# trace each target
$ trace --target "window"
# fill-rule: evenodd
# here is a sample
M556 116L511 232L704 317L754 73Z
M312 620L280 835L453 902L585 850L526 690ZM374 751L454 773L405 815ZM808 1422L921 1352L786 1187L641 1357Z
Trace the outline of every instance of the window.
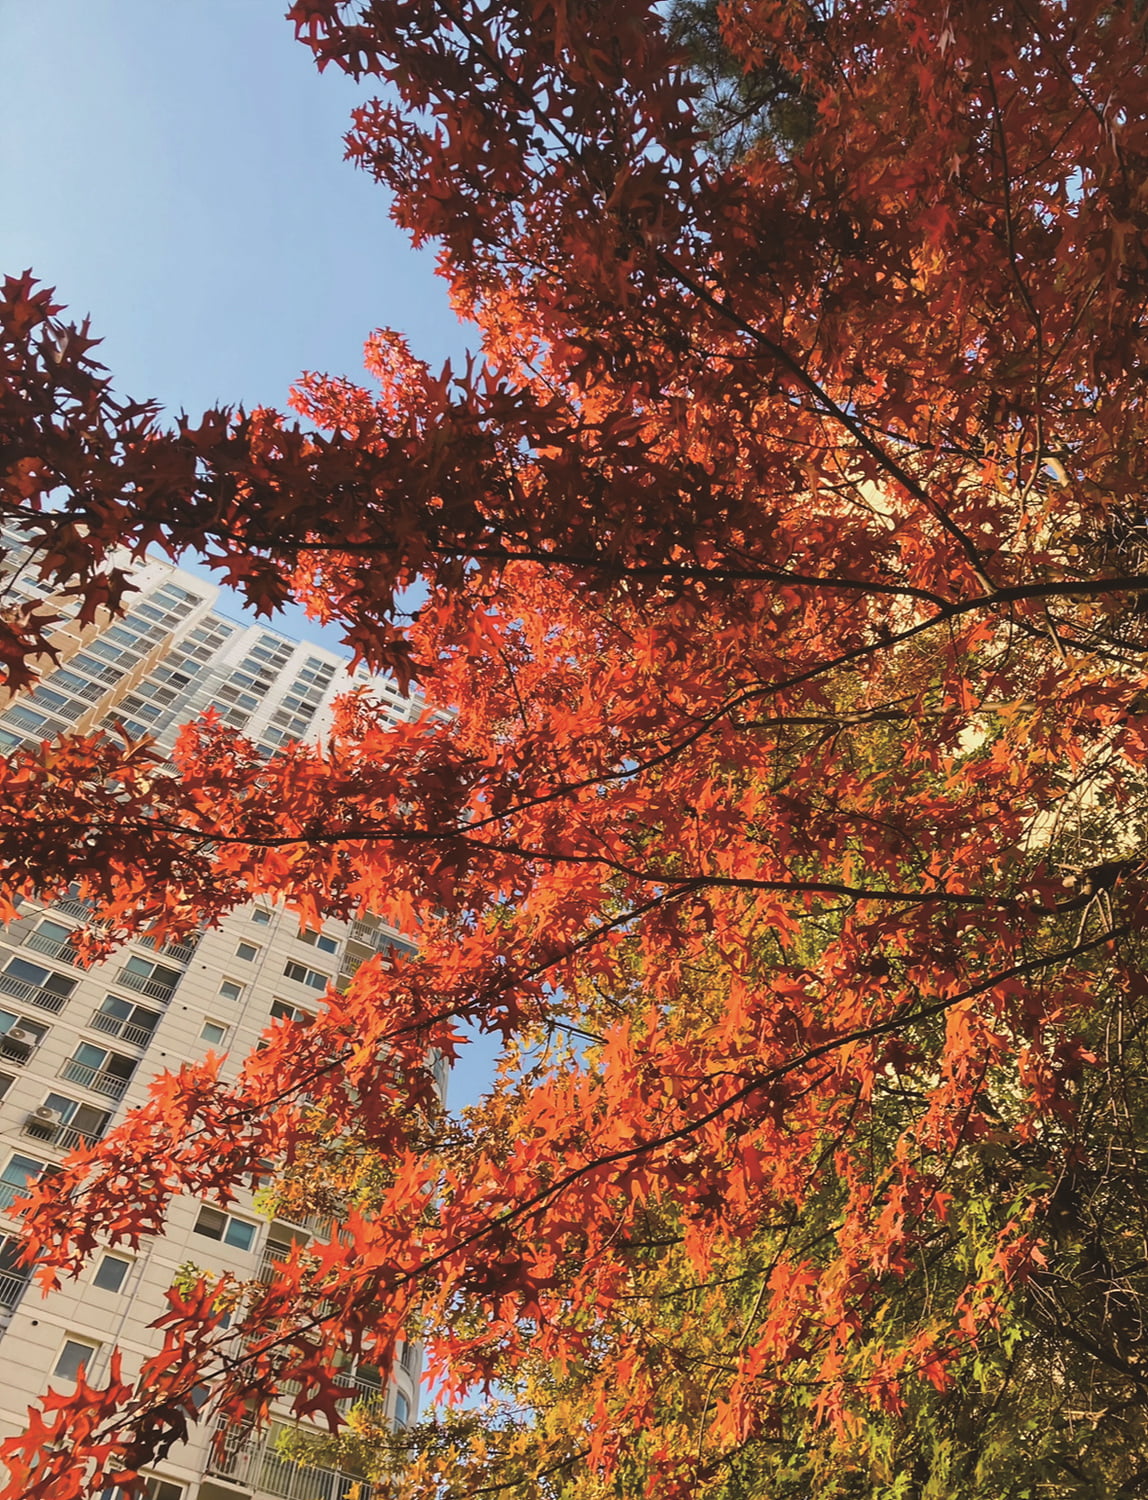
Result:
M146 1046L150 1040L161 1015L109 993L91 1019L92 1028L117 1037L133 1045Z
M0 975L0 992L12 995L53 1011L59 1011L76 987L77 979L69 978L19 957L13 957L8 961Z
M313 989L324 992L330 982L327 976L293 961L288 961L284 970L286 976Z
M255 908L251 915L251 921L257 925L270 925L272 917L271 912L263 908Z
M129 1258L107 1252L102 1258L93 1277L93 1285L101 1289L116 1293L122 1289L132 1264Z
M26 1135L53 1143L58 1147L67 1150L90 1146L101 1138L111 1117L109 1112L53 1092L46 1096L41 1106L27 1117L23 1128Z
M45 919L37 925L34 935L48 940L57 945L67 944L70 939L73 929L68 925Z
M109 627L105 634L105 638L135 652L139 645L139 639L136 634L119 626Z
M137 1065L137 1059L120 1055L89 1042L80 1042L71 1058L64 1062L60 1076L116 1100L122 1097Z
M317 948L321 951L331 954L337 953L339 946L338 940L328 935L319 932L307 930L299 933L299 940Z
M183 1486L173 1482L152 1477L144 1480L143 1490L144 1500L182 1500L184 1492Z
M70 1334L66 1339L53 1370L53 1375L58 1378L70 1380L76 1379L82 1369L90 1369L99 1350L99 1344Z
M23 1196L28 1186L38 1180L45 1169L45 1163L15 1153L0 1174L0 1210L8 1211L17 1198Z
M127 986L157 998L169 999L182 977L181 971L172 970L134 955L129 958L117 977L119 981Z
M32 700L40 707L44 708L51 712L57 712L66 705L66 700L65 696L46 687L40 686L35 689L31 696Z
M205 1020L200 1035L201 1039L208 1042L212 1047L223 1043L228 1033L228 1027L212 1020Z
M84 679L71 672L64 669L58 669L47 681L54 687L68 693L81 693L87 685Z
M395 1427L404 1428L409 1424L409 1403L406 1397L398 1391L395 1396L394 1415Z
M222 997L230 1001L237 1001L242 997L243 991L243 986L236 982L228 979L223 981L220 986L219 993Z
M193 1232L243 1250L250 1249L254 1241L256 1230L255 1225L219 1210L205 1206L200 1209Z
M405 1340L402 1346L400 1360L402 1368L408 1372L413 1372L416 1364L416 1352L415 1345L409 1340Z
M289 1003L281 1000L274 1000L271 1007L271 1015L274 1020L286 1020L302 1024L308 1024L313 1020L313 1016L304 1010Z
M0 1101L4 1100L12 1085L15 1081L15 1077L11 1075L0 1073Z
M21 1262L25 1246L21 1235L0 1235L0 1310L11 1312L31 1279L32 1267Z
M19 1063L26 1061L47 1033L48 1027L25 1019L5 1010L0 1010L0 1055L11 1061Z
M260 952L260 948L256 945L244 941L239 943L236 951L236 955L239 959L250 962L255 960L258 956Z

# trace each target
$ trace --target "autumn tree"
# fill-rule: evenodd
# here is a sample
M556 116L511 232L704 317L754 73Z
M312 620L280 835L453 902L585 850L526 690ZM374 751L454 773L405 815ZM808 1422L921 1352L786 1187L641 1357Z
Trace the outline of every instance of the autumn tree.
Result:
M1024 1451L1061 1485L1146 1486L1117 1451L1142 1423L1141 950L1148 682L1144 670L1145 41L1138 6L1089 3L726 4L706 45L767 117L724 126L699 85L690 38L649 4L299 0L291 16L315 56L379 90L356 114L348 151L383 183L415 241L435 240L456 307L481 329L482 353L460 373L432 373L391 333L368 342L369 385L308 374L293 397L307 432L269 411L214 413L167 430L150 408L115 400L80 331L25 277L4 296L5 513L28 527L44 577L95 610L124 598L116 547L196 547L257 604L302 597L374 665L420 683L437 713L388 733L366 695L347 703L331 742L266 760L211 720L188 728L170 768L143 746L84 738L13 758L0 774L0 874L9 897L78 882L117 933L180 930L263 891L313 918L370 908L421 936L419 959L365 967L304 1035L280 1025L230 1088L206 1065L158 1082L152 1104L37 1194L27 1224L47 1274L73 1270L100 1236L133 1240L159 1223L172 1193L227 1194L339 1151L388 1163L360 1203L349 1180L344 1234L243 1298L243 1359L220 1332L220 1288L205 1281L173 1293L163 1351L136 1382L51 1399L26 1441L9 1443L10 1493L63 1500L152 1459L185 1430L204 1380L222 1414L256 1421L284 1381L297 1382L296 1411L337 1417L332 1370L348 1351L386 1368L406 1327L428 1328L435 1374L458 1395L494 1380L589 1403L579 1484L626 1490L639 1430L674 1431L675 1441L637 1455L650 1494L688 1496L737 1474L857 1474L858 1493L977 1492L975 1443L1030 1393L1048 1420ZM426 1058L457 1051L462 1021L502 1034L514 1078L461 1133L436 1110ZM695 1334L721 1348L718 1400L687 1369L667 1393L659 1352ZM43 617L8 620L3 654L19 686L53 644ZM692 1326L657 1283L705 1289ZM559 1066L516 1072L559 1036L576 1042ZM723 1275L754 1280L746 1335ZM662 1260L634 1260L651 1227L674 1237ZM1015 1329L1036 1341L1031 1363L1009 1365ZM427 601L404 629L401 598L418 581ZM1061 1420L1095 1431L1093 1451L1059 1433Z

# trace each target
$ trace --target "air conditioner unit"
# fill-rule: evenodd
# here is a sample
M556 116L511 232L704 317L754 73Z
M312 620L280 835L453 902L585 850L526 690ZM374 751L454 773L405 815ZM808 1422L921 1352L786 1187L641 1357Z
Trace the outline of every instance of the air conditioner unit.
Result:
M1 1040L30 1048L36 1044L36 1034L25 1028L18 1026L13 1026L4 1034Z
M57 1110L47 1106L42 1106L35 1109L32 1113L32 1118L43 1125L58 1126L63 1124L63 1115Z

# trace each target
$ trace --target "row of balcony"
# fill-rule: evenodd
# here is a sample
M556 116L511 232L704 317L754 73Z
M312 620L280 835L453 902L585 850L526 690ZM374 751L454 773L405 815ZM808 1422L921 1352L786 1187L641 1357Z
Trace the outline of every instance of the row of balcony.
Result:
M54 1013L60 1013L70 996L72 990L56 991L0 970L0 992ZM161 1002L166 1002L174 995L176 986L160 980L156 980L122 967L112 983Z
M230 1424L221 1424L217 1429L216 1450L208 1466L209 1473L251 1489L271 1494L283 1500L349 1500L363 1488L362 1480L336 1470L297 1464L281 1456L274 1447L274 1434L252 1434L249 1430Z
M22 1134L31 1139L50 1144L58 1149L66 1151L92 1147L101 1139L103 1132L82 1129L64 1124L49 1117L55 1112L42 1108L32 1112L26 1119L22 1128Z

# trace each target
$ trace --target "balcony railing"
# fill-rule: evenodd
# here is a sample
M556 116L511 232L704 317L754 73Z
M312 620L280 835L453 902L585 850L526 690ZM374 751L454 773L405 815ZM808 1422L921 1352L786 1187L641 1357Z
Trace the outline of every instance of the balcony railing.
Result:
M350 940L371 948L376 952L383 953L390 951L409 953L413 951L413 947L410 943L368 923L360 918L352 922L348 936Z
M25 946L65 963L72 964L78 960L77 950L70 941L55 939L48 935L33 931L24 938Z
M79 920L86 922L91 921L92 909L87 903L73 897L61 897L51 902L51 909Z
M298 1464L279 1455L272 1446L272 1439L240 1427L226 1426L216 1430L221 1433L220 1446L208 1462L208 1472L257 1491L262 1491L286 1500L349 1500L353 1492L364 1487L362 1481L338 1471Z
M77 698L81 698L90 703L96 703L103 699L111 690L114 684L123 674L116 673L115 675L107 678L101 682L91 683L86 682L71 690Z
M274 1279L278 1268L287 1261L292 1251L288 1249L281 1252L265 1249L262 1253L256 1274L256 1278L261 1282L269 1285Z
M16 1307L31 1279L30 1272L25 1274L8 1272L0 1272L0 1310L10 1312Z
M343 1383L350 1387L346 1396L340 1399L340 1404L348 1408L355 1406L366 1406L371 1410L371 1414L379 1420L383 1417L386 1400L386 1391L380 1382L372 1382L356 1375L344 1378Z
M0 1057L6 1061L21 1066L27 1063L36 1051L39 1041L23 1041L17 1038L11 1038L7 1033L0 1035Z
M10 705L6 712L4 721L11 726L49 737L59 732L59 726L49 721L42 720L39 714L24 709L18 705Z
M0 1182L0 1211L5 1212L9 1211L16 1200L27 1196L31 1190L31 1185L18 1185Z
M55 993L0 971L0 992L53 1012L59 1012L67 1002L69 994Z
M115 983L157 1000L168 1001L175 994L176 984L147 978L126 968L121 968L116 977Z
M197 935L178 941L166 942L158 951L162 954L170 957L183 964L189 963L196 952L200 939Z
M96 1010L88 1022L92 1028L122 1040L133 1046L146 1047L154 1036L155 1024L145 1025L128 1021Z
M104 1096L117 1100L122 1097L130 1080L73 1059L65 1060L57 1076L78 1084Z
M94 1132L67 1125L54 1125L49 1122L29 1118L25 1122L21 1132L27 1137L50 1144L61 1150L67 1151L90 1148L102 1138L102 1131Z

